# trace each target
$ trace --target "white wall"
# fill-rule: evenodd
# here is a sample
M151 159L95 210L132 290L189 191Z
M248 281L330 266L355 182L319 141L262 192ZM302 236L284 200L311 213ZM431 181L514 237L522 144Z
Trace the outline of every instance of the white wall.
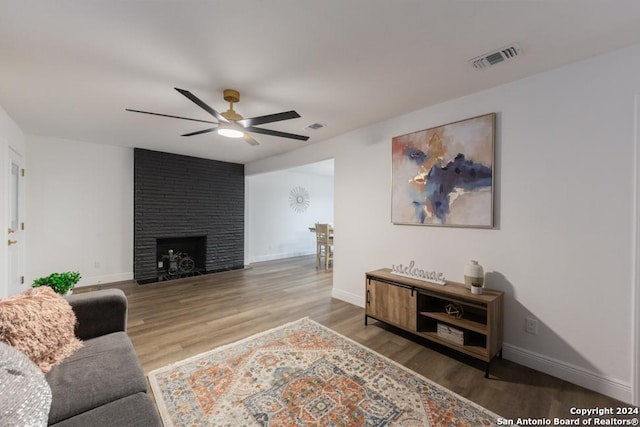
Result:
M27 187L28 237L27 278L29 283L34 279L54 272L67 271L80 271L82 277L79 286L133 279L133 149L101 145L39 136L27 136Z
M470 259L477 259L486 268L488 286L505 291L505 357L626 401L631 401L633 378L633 305L636 283L634 242L635 230L636 162L634 96L640 93L640 44L636 46L398 117L287 154L246 165L247 175L293 166L331 155L335 160L335 228L341 232L335 247L334 296L364 306L364 272L414 259L419 266L443 272L448 279L462 282L464 264ZM491 112L497 112L496 173L496 228L492 230L405 226L390 224L391 137ZM534 316L541 322L538 336L524 332L524 316Z
M334 193L333 176L319 175L301 172L297 168L296 171L286 170L249 176L246 177L245 200L245 224L245 258L247 263L304 255L315 254L315 236L308 228L317 222L333 223ZM309 192L310 204L306 211L298 213L291 208L289 198L291 190L296 187L303 187Z
M7 233L9 220L8 219L8 201L7 197L8 191L9 160L8 155L10 149L13 149L24 156L25 150L25 146L24 135L22 131L0 105L0 187L2 190L0 198L0 224L2 224L2 234L4 243L8 240L9 236ZM0 246L0 298L8 296L8 288L7 247L5 243Z

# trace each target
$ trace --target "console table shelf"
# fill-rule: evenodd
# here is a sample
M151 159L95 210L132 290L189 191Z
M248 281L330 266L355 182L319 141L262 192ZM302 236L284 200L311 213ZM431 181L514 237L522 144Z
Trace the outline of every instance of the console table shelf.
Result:
M434 332L424 333L426 332L419 332L415 334L432 341L436 342L442 345L456 350L460 350L458 345L456 344L441 338ZM484 360L484 355L486 351L484 346L478 345L474 345L466 344L463 346L464 350L463 353L473 356L479 359Z
M479 295L472 294L463 284L447 281L444 286L392 274L390 269L381 269L366 273L365 287L366 291L365 326L369 317L373 318L481 360L487 363L485 377L489 376L490 363L496 355L502 355L503 327L503 292L485 289L483 294ZM449 304L453 304L463 313L457 316L446 313Z
M463 318L457 319L453 318L456 320L455 325L463 328L466 330L470 330L482 334L487 335L487 324L478 322L477 321L469 320ZM431 318L447 323L451 323L453 319L452 320L452 316L445 313L437 312L420 312L419 315Z

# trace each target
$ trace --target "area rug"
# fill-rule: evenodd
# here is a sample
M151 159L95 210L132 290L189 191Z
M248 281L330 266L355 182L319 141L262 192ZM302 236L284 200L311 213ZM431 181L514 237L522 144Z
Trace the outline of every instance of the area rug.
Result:
M150 383L165 426L452 426L483 426L496 425L498 416L381 355L309 319L305 318L148 373Z

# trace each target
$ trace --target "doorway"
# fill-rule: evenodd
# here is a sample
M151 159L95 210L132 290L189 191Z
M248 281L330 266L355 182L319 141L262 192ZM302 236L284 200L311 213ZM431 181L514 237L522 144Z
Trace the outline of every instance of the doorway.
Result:
M245 178L245 261L251 263L302 256L316 255L316 236L309 228L320 222L333 224L334 206L334 159L329 159L305 165L247 176Z

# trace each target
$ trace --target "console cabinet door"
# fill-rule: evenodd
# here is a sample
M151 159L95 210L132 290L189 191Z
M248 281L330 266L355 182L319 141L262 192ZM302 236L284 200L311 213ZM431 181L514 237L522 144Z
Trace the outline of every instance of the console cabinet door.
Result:
M417 293L407 288L381 282L374 279L367 280L366 310L366 314L377 319L411 331L417 331L417 316L416 303Z

